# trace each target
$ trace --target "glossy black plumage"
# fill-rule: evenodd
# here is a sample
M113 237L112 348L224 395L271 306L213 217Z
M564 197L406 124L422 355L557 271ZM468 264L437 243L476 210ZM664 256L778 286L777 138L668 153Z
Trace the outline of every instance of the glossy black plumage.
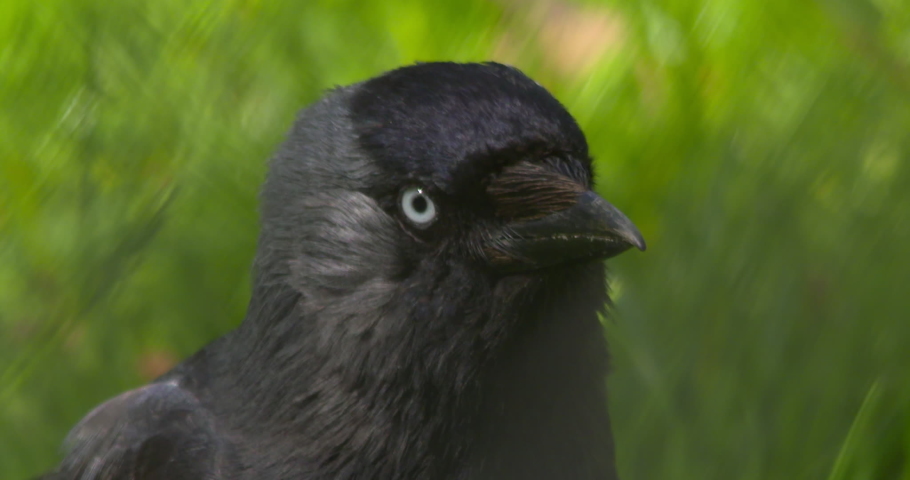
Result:
M627 218L591 192L591 165L584 136L566 110L544 89L513 68L495 64L430 63L403 68L354 86L336 89L302 113L273 160L262 194L262 229L255 263L252 299L244 322L149 386L123 394L94 410L69 434L67 455L54 478L235 479L402 479L427 478L484 479L616 479L605 385L608 358L599 318L608 299L602 259L644 242ZM436 206L438 217L428 226L416 226L400 209L402 189L419 188Z

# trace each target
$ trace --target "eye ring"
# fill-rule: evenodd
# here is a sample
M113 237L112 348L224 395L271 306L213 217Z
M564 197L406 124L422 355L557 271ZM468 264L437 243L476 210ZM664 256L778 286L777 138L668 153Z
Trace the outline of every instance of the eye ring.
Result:
M436 219L438 213L435 203L425 191L423 188L414 186L403 189L399 199L399 206L402 213L407 220L416 227L422 229L429 227Z

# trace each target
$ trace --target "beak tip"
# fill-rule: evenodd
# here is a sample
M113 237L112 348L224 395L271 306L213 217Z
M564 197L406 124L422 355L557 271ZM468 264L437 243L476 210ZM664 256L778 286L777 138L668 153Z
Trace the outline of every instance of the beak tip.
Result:
M627 242L631 246L633 246L640 251L644 251L648 248L646 242L640 232L629 222L630 226L622 231L620 233L621 238Z

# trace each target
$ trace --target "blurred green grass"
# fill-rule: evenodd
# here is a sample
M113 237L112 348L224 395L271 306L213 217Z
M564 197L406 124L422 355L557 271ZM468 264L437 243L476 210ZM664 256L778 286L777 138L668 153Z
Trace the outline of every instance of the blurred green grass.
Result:
M517 65L551 90L581 122L596 157L600 190L640 225L649 243L648 253L624 255L612 262L616 310L606 326L615 357L611 388L620 466L625 479L910 479L910 36L910 3L903 0L820 0L805 2L742 0L569 2L552 0L453 1L189 1L7 0L0 10L0 478L23 478L54 465L62 436L92 406L117 392L139 385L241 321L247 297L248 272L257 232L256 195L267 160L298 110L331 86L365 79L387 69L421 60L497 60Z

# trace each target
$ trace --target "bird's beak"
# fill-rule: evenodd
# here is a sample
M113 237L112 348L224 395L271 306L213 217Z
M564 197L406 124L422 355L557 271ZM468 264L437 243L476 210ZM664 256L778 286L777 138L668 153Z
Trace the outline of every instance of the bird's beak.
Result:
M632 222L620 211L594 192L586 191L580 194L575 205L541 218L508 224L504 230L486 249L488 259L495 268L505 273L515 273L534 270L579 261L605 259L619 254L633 246L644 252L646 245L641 234Z

